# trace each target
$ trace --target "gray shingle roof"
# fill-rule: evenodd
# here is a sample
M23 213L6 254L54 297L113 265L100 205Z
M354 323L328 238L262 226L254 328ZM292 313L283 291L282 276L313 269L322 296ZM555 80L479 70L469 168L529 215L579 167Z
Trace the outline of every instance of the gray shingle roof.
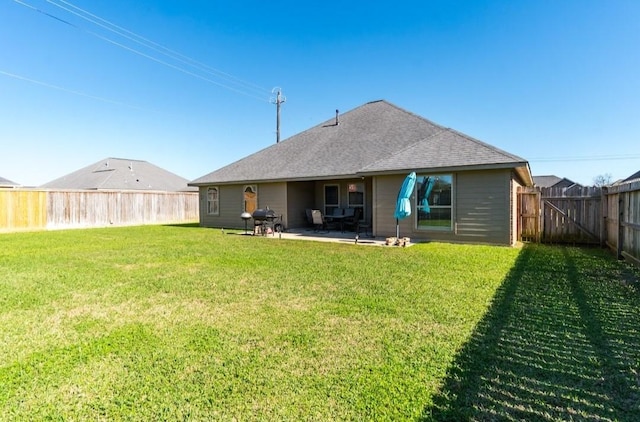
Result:
M0 187L17 187L18 185L18 184L12 181L2 177L0 177Z
M115 158L107 158L67 175L44 184L41 188L58 189L80 189L103 190L143 190L166 191L183 191L192 190L187 184L188 180L145 161Z
M569 187L577 184L576 183L566 178L561 178L557 176L553 175L547 175L543 176L534 176L533 178L534 184L538 187L544 188L551 187Z
M526 160L474 139L456 131L448 129L385 101L375 101L363 105L340 116L338 126L334 118L192 181L189 185L201 185L215 183L230 183L255 181L301 180L354 177L385 172L403 173L409 170L415 170L494 165L499 166L528 167Z
M563 179L559 177L554 175L545 175L543 176L533 176L533 179L536 186L541 187L550 187L558 183Z

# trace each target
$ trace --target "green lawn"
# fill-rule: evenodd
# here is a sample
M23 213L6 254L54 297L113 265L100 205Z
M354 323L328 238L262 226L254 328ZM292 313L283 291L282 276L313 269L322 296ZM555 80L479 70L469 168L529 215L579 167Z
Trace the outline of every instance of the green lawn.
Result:
M431 243L404 248L388 248L239 236L191 226L135 227L0 235L0 420L236 420L368 420L553 419L639 420L640 298L635 282L639 274L600 250L527 246L523 249Z

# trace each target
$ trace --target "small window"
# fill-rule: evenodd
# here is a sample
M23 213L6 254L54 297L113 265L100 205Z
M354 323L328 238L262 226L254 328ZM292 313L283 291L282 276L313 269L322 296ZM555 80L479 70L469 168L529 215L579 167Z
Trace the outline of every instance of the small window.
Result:
M443 175L418 175L416 182L416 189L417 195L416 208L417 228L424 230L452 230L452 186L453 176L449 174Z
M207 214L212 215L219 215L219 191L217 187L210 187L207 191Z

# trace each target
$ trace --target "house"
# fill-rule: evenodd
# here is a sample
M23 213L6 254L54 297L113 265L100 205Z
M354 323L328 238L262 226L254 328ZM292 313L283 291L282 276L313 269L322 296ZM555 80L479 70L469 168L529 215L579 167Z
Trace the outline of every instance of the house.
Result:
M388 237L396 234L395 206L398 192L406 175L414 170L417 174L416 187L411 199L412 215L399 222L401 235L416 240L435 240L514 245L517 239L517 187L533 185L528 161L451 129L439 125L385 101L381 100L368 103L327 121L192 181L189 185L198 187L200 192L200 225L208 227L242 228L241 212L268 207L281 215L286 229L307 227L306 209L317 209L328 215L337 207L360 208L363 221L370 225L374 236Z
M139 190L177 192L196 190L187 185L188 180L145 161L119 158L106 158L95 163L42 185L41 188L50 189L95 190Z
M533 176L534 186L542 188L569 188L580 185L566 178L561 178L557 176L553 175L548 175L544 176Z
M629 182L634 181L640 179L640 171L639 171L635 173L623 180L622 182Z
M0 189L5 188L15 188L19 187L19 184L16 183L2 177L0 177Z

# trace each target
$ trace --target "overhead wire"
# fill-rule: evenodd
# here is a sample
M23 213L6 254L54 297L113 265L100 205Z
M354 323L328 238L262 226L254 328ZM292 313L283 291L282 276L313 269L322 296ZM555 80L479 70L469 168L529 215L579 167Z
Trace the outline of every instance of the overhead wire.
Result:
M625 154L623 155L605 155L583 156L554 157L548 157L532 158L527 161L534 162L560 162L583 161L600 161L619 160L640 159L640 154Z
M46 2L64 10L116 34L182 63L199 69L214 76L220 77L226 79L235 84L241 85L243 88L250 89L262 94L271 94L270 90L260 87L257 85L239 78L203 63L160 44L149 39L81 8L66 0L57 0L61 3L69 7L66 7L53 0L45 0Z
M103 97L93 95L59 86L37 80L33 79L13 73L0 69L0 74L16 79L53 89L62 91L76 95L85 97L121 106L125 106L131 108L146 111L150 111L144 108L119 101Z
M21 5L57 21L65 24L95 37L109 43L155 62L163 65L188 75L246 96L265 102L270 102L266 98L244 91L240 88L236 88L201 75L173 64L157 58L111 39L98 33L81 27L73 23L52 14L28 3L22 0L12 0ZM124 35L120 34L118 35L128 38ZM162 53L170 57L167 53ZM186 62L184 59L180 61ZM49 0L45 0L50 3ZM146 48L152 48L148 46Z

